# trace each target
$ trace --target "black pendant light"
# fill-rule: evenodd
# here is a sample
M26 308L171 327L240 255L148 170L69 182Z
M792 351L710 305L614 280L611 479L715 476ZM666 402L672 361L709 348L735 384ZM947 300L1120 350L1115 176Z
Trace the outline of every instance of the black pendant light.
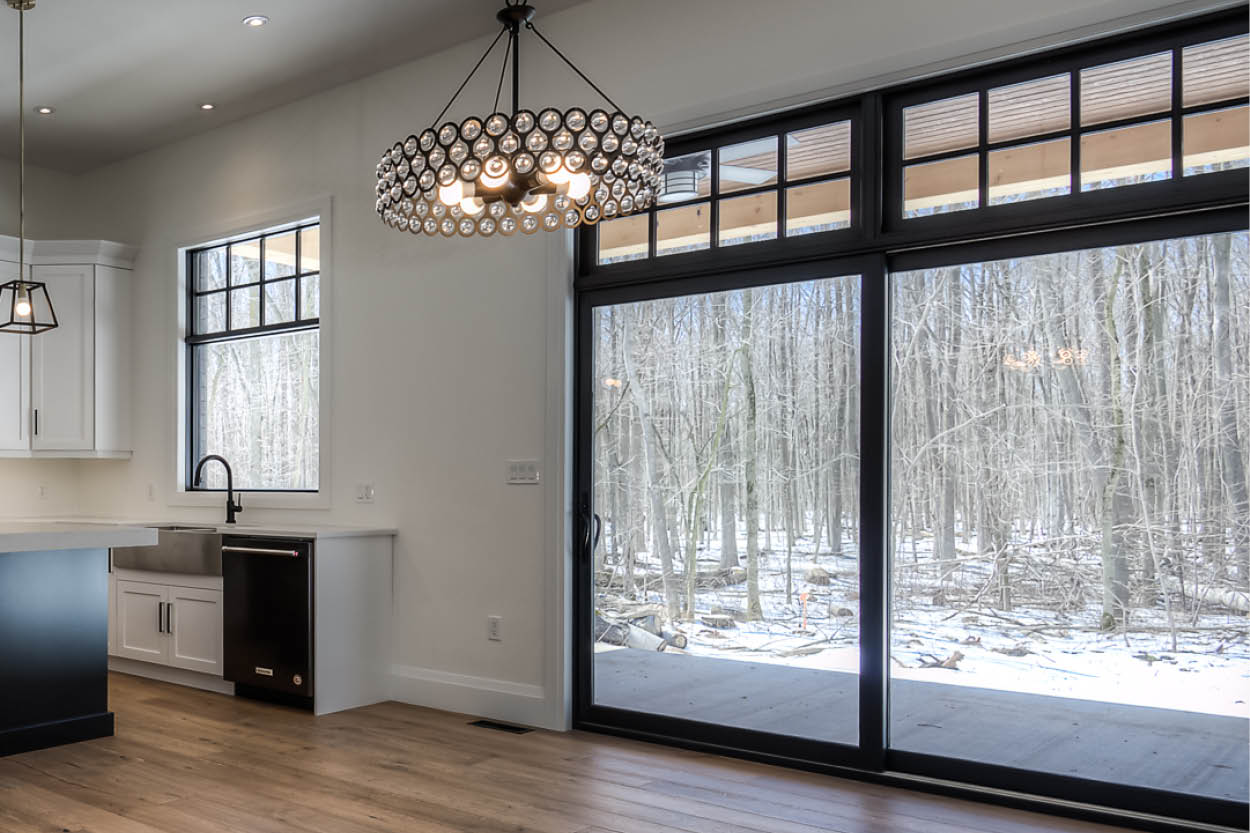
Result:
M19 265L18 278L0 285L0 332L23 334L37 334L57 327L58 323L46 285L26 279L24 221L25 154L24 53L24 13L35 7L35 0L7 0L8 6L19 12Z
M507 6L496 15L503 27L430 128L386 148L376 169L377 212L388 226L416 234L470 237L553 231L643 211L651 206L662 184L664 140L652 122L627 114L533 26L534 8L523 0L507 0ZM550 106L536 111L520 108L519 53L521 27L533 33L601 97L611 109L574 107L564 111ZM492 114L438 124L504 35L508 39ZM497 111L510 56L511 60L512 113Z

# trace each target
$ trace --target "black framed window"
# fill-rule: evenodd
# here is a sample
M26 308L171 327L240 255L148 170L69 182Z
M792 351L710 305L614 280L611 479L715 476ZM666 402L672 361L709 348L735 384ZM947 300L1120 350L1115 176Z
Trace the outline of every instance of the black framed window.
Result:
M1248 43L1246 34L1218 27L1123 39L1110 48L1068 50L1003 67L899 91L887 95L883 229L888 232L939 224L950 228L978 220L934 217L972 211L976 217L1036 217L1046 212L1105 211L1106 207L1136 199L1176 203L1196 196L1210 184L1188 181L1200 175L1250 166ZM1047 205L1006 211L1009 205L1047 200ZM1154 185L1154 189L1122 191L1126 186Z
M1176 829L1168 819L1245 824L1245 711L1162 700L1164 689L1116 683L1113 696L1087 688L1121 658L1126 679L1155 654L1098 647L1087 679L1060 662L1030 683L972 674L974 651L1014 675L1039 656L1025 644L992 644L971 631L983 625L1002 639L1004 616L1023 622L1026 594L1076 568L1082 608L1047 607L1045 633L1067 640L1078 617L1092 640L1137 639L1182 602L1175 555L1155 566L1151 522L1123 549L1128 581L1098 572L1116 546L1041 569L1016 549L1097 543L1106 509L1094 470L1114 472L1139 499L1118 509L1152 519L1160 478L1115 459L1115 436L1073 452L1082 417L1093 435L1133 418L1179 445L1135 448L1164 469L1188 453L1207 457L1192 471L1236 470L1236 454L1212 464L1214 437L1250 434L1241 421L1207 433L1165 429L1142 391L1165 390L1177 401L1238 414L1246 383L1212 383L1202 398L1177 391L1229 375L1247 340L1245 315L1228 316L1246 284L1250 77L1245 6L679 137L669 144L665 199L648 212L578 231L576 282L575 477L582 543L575 569L575 725L913 787L915 775L944 780L927 788L1098 819L1124 821L1123 811L1155 814L1151 829ZM845 123L850 166L794 172L792 133ZM849 217L787 225L798 188L845 183ZM1150 714L1155 728L1204 710L1202 731L1184 729L1186 761L1129 771L1178 752L1157 740L1166 732L1120 730L1125 716ZM793 566L841 527L857 561L803 574ZM786 642L812 636L811 600L859 662L837 668L829 647ZM1230 345L1225 357L1192 376L1176 363L1185 338ZM1024 504L992 508L1026 493L1054 508L1061 480L1065 515L1021 522ZM753 616L752 596L768 596L768 577L796 620L783 627L778 606ZM1049 438L1061 449L1021 476L1025 446ZM956 456L951 440L977 430L992 453ZM1211 479L1227 501L1244 521L1244 494ZM1016 737L992 729L1005 714L1025 715ZM1244 637L1244 616L1206 607ZM837 449L858 435L854 474ZM823 281L856 286L849 308ZM829 714L796 741L795 720ZM839 489L816 483L840 459ZM1085 770L1063 757L1108 753ZM750 201L749 223L734 222L735 200ZM1221 580L1246 582L1245 559ZM775 374L773 394L757 378L762 366ZM1030 804L1029 794L1084 804ZM1042 434L1019 420L1054 418ZM733 550L747 553L743 580L736 572ZM854 389L858 407L840 409L841 395ZM804 670L826 676L803 690ZM753 549L750 530L774 541ZM1244 553L1244 537L1220 539ZM988 798L981 787L1015 792Z
M232 463L236 488L255 491L317 491L319 486L321 225L316 220L187 251L187 489L217 490L226 487L224 471L215 466L205 470L205 481L198 487L190 481L195 462L206 454L220 454Z
M697 252L714 261L738 264L745 258L775 257L777 252L828 244L828 238L848 237L860 223L856 186L860 120L858 107L837 106L817 109L795 117L752 124L703 136L685 137L669 145L662 191L655 206L646 213L602 220L594 231L593 267L627 272L629 262L658 261L676 264L698 259Z

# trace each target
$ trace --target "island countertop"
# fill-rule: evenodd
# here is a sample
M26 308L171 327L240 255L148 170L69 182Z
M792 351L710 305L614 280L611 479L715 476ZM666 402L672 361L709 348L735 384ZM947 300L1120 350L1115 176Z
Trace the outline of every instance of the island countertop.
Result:
M0 521L0 554L11 553L84 549L105 549L117 546L150 546L157 544L157 531L149 528L111 524L26 521Z

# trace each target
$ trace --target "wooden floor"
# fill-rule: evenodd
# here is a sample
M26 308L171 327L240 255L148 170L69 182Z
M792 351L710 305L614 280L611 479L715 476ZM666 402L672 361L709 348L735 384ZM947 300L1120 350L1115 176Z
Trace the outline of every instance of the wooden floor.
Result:
M117 716L117 737L0 759L0 833L257 833L657 833L812 833L831 830L840 833L1113 833L1109 828L584 733L533 732L517 735L468 726L464 716L390 703L320 718L297 711L116 674L111 677L111 705Z

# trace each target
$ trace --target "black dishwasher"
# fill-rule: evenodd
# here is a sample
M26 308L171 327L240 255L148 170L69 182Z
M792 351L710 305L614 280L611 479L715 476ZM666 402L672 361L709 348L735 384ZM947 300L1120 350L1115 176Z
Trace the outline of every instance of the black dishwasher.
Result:
M308 708L312 708L313 688L312 570L313 544L311 540L232 535L222 538L224 632L224 679L235 683L237 695Z

